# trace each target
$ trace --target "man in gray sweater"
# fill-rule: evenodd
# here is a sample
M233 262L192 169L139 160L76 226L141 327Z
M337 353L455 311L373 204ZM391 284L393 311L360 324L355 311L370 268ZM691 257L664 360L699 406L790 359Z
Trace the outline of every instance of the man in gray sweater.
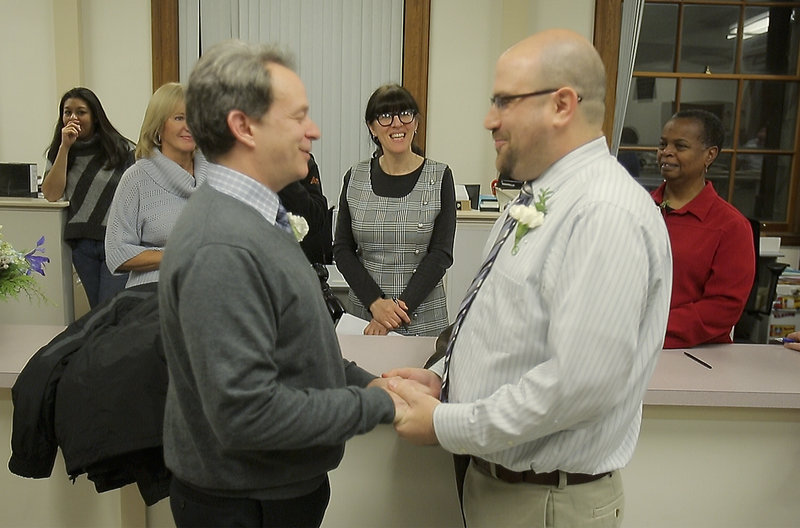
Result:
M310 118L304 85L278 52L230 40L213 47L202 56L190 77L186 94L188 124L197 143L211 163L207 183L193 194L171 234L162 262L159 295L161 326L169 374L164 427L164 453L167 466L174 474L170 503L177 526L320 526L329 498L328 472L340 463L345 440L395 419L395 406L383 381L342 358L334 328L320 292L319 282L295 237L291 223L276 194L287 185L306 176L312 141L320 137L319 130Z

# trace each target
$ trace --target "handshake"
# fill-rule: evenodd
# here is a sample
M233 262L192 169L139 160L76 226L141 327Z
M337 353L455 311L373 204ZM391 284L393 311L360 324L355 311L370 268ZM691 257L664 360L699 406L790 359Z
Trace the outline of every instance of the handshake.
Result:
M419 445L438 445L433 423L433 411L441 403L439 399L441 391L441 378L433 371L421 368L413 368L409 367L390 370L371 382L367 387L379 387L387 391L395 406L394 428L399 436Z

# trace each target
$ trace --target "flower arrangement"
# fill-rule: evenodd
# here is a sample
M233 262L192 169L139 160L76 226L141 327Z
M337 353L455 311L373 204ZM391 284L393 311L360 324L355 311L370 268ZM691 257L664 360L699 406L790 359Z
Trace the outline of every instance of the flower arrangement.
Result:
M553 192L548 189L541 189L537 200L531 205L512 205L509 210L509 215L517 221L514 244L512 248L512 255L516 255L519 250L519 243L529 230L533 229L543 224L547 211L546 203Z
M10 298L18 298L19 294L23 292L27 294L30 299L37 298L41 301L46 299L32 273L36 272L44 276L44 266L51 260L44 256L44 235L38 240L35 248L24 254L14 249L12 245L4 240L0 231L0 300L6 300Z
M309 227L307 222L304 217L288 212L288 220L291 227L293 233L295 237L298 242L302 241L309 232Z

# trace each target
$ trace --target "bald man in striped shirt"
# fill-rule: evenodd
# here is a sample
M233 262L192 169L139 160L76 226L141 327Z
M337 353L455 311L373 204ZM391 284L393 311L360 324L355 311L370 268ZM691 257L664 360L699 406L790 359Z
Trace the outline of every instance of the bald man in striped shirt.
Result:
M436 444L469 460L463 491L463 512L468 527L551 526L619 526L623 515L624 495L619 471L632 457L640 429L642 400L664 340L671 287L671 258L667 232L652 199L610 154L602 131L606 78L600 57L586 38L566 30L548 30L523 40L505 52L497 62L491 105L484 122L495 143L497 171L524 182L521 202L500 216L486 246L487 259L459 311L445 358L427 370L404 368L385 373L407 379L390 382L390 387L404 398L410 408L395 426L399 435L419 444ZM494 242L508 232L503 243Z

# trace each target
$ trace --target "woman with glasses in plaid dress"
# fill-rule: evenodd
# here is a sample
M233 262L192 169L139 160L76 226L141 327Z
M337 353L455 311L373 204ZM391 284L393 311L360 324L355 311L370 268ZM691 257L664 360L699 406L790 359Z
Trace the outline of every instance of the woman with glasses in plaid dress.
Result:
M452 264L456 219L453 177L448 165L423 157L414 140L420 118L419 107L411 94L399 85L392 84L379 87L368 100L364 120L377 149L371 159L359 162L346 172L340 198L334 245L334 260L350 287L348 312L369 321L364 331L366 335L384 335L391 331L409 335L436 336L449 325L443 279L446 270Z

